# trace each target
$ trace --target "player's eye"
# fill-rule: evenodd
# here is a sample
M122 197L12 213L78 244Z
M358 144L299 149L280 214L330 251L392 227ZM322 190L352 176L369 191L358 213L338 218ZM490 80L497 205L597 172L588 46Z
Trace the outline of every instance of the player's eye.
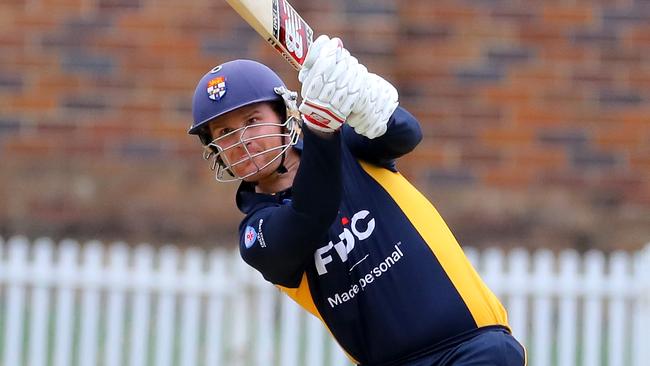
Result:
M220 130L218 134L220 136L224 136L229 133L235 130L231 128L224 128Z

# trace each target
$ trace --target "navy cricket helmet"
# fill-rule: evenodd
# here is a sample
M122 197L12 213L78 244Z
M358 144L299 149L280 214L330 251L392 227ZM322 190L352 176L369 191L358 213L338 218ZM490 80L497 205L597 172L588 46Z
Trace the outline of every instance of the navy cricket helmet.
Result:
M286 88L284 83L275 72L263 64L250 60L241 59L231 61L215 67L203 76L195 89L192 104L193 121L188 133L201 136L202 132L207 130L207 126L210 121L235 109L255 103L269 101L282 101L282 96L276 92L277 88Z

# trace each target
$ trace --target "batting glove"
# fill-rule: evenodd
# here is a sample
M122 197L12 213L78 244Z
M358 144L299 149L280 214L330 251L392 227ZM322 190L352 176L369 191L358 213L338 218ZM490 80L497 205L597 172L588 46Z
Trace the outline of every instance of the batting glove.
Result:
M366 77L363 83L360 96L346 122L358 133L370 139L373 139L382 135L386 132L388 121L398 105L398 93L395 87L390 83L378 75L370 73Z
M325 34L316 39L311 46L299 75L299 80L302 84L301 95L303 100L298 110L303 114L303 122L313 129L325 132L338 131L352 111L360 95L361 87L368 73L366 68L359 64L356 58L352 57L348 51L344 48L340 39L336 38L331 39Z

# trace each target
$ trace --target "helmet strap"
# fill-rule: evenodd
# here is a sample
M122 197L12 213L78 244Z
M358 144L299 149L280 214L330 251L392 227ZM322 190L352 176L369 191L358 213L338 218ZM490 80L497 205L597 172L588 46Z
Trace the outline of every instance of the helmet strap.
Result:
M288 172L287 168L284 166L285 154L283 152L280 164L276 171L280 174L284 174Z
M280 163L277 169L276 168L276 172L280 174L284 174L288 172L287 168L284 165L285 158L287 149L282 154ZM285 136L282 136L282 143L284 146L285 140Z

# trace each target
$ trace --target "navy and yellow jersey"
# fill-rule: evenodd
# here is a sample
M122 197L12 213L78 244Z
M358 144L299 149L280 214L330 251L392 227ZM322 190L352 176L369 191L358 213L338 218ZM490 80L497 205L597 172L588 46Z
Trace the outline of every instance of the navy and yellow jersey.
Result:
M304 131L300 165L291 189L271 195L255 193L253 185L243 182L237 194L238 207L247 215L240 225L240 251L244 260L303 307L321 320L354 362L364 365L393 365L463 341L485 330L500 327L508 330L507 316L503 306L478 276L445 223L431 203L396 170L395 159L413 149L422 138L417 120L402 108L398 108L391 118L386 134L373 140L357 135L349 126L327 138L317 137L308 130Z

